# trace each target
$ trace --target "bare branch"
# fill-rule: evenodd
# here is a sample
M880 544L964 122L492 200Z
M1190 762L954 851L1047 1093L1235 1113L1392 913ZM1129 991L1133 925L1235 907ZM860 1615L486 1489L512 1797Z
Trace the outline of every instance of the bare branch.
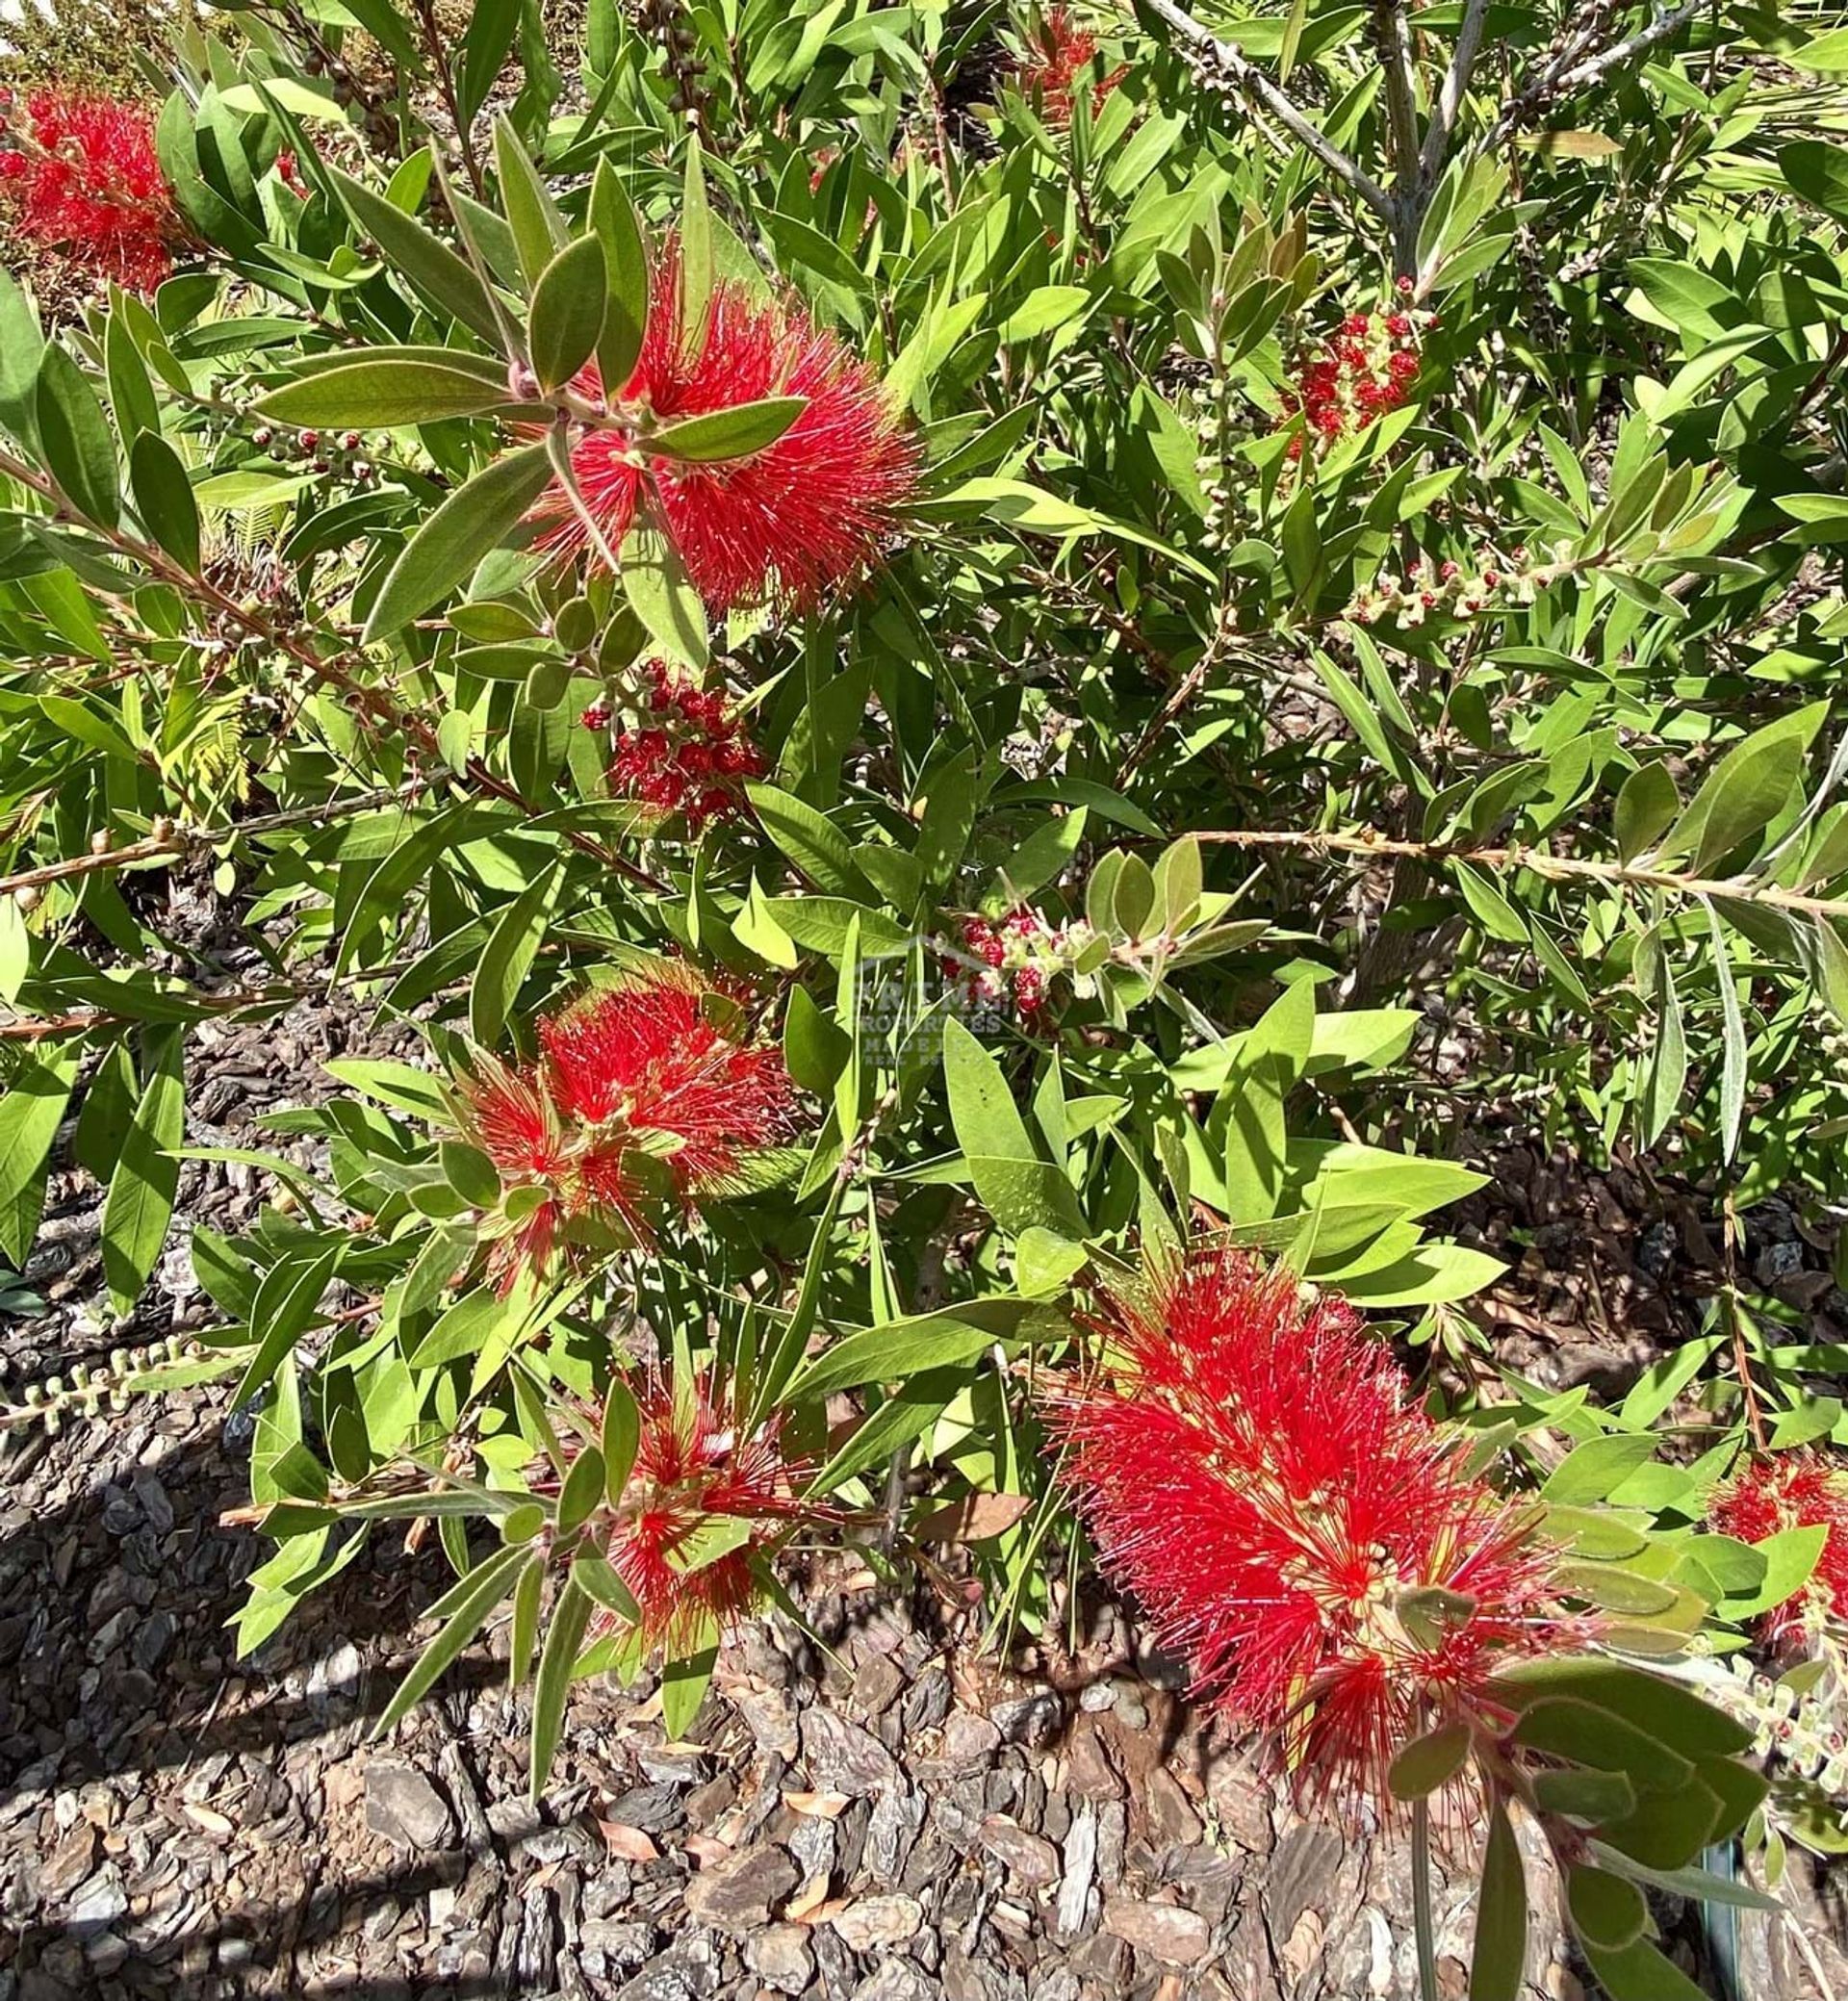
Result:
M1480 46L1489 0L1468 0L1452 57L1434 102L1419 162L1421 188L1427 196L1441 175Z
M1334 145L1269 77L1249 63L1238 47L1221 39L1173 0L1145 0L1149 11L1190 43L1222 83L1258 105L1379 216L1392 222L1398 213L1390 195L1350 158Z
M1539 73L1520 87L1477 143L1476 151L1483 156L1496 152L1511 135L1561 98L1587 90L1615 69L1669 40L1689 24L1700 10L1701 0L1686 0L1684 5L1656 18L1648 27L1596 54L1575 61L1573 49L1559 50Z

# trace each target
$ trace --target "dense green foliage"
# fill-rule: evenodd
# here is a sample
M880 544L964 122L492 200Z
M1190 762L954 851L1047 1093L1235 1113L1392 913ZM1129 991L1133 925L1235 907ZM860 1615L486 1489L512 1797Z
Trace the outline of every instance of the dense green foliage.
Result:
M135 1389L219 1373L261 1401L252 1497L276 1552L255 1575L241 1639L252 1647L353 1557L364 1523L432 1518L460 1578L402 1709L510 1599L517 1665L536 1659L536 1784L577 1672L641 1664L633 1603L583 1526L623 1501L639 1362L727 1391L809 1462L826 1521L903 1574L916 1524L972 1497L962 1552L996 1638L1068 1615L1081 1549L1040 1455L1035 1372L1072 1360L1084 1288L1158 1246L1219 1228L1376 1315L1577 1553L1571 1595L1618 1618L1617 1652L1728 1655L1810 1574L1816 1530L1754 1549L1703 1526L1740 1449L1844 1438L1829 1350L1727 1279L1706 1333L1604 1410L1499 1371L1466 1306L1499 1268L1446 1237L1443 1210L1483 1183L1448 1156L1468 1118L1704 1184L1729 1215L1782 1186L1837 1193L1847 1127L1832 1020L1848 1010L1848 739L1831 704L1847 623L1840 367L1848 356L1848 31L1750 11L1317 4L1204 29L1163 0L1090 21L1098 46L1061 103L1027 82L1043 19L863 0L589 11L579 56L523 0L482 0L463 35L401 0L332 0L182 22L157 147L180 214L173 276L56 316L0 280L0 1253L23 1268L56 1158L106 1181L105 1258L116 1308L134 1308L167 1241L200 1024L336 986L428 1038L425 1066L353 1061L277 1130L325 1142L320 1175L267 1157L279 1198L244 1239L195 1232L192 1257L222 1320L198 1356L118 1370ZM534 551L527 515L599 422L579 369L626 377L650 313L646 244L676 239L687 294L791 300L886 385L922 471L865 580L797 605L715 608L648 514L587 566ZM483 1263L538 1201L469 1125L485 1052L529 1061L542 1015L667 954L706 968L726 1034L782 1045L797 1110L717 1194L506 1276ZM1762 1813L1741 1728L1607 1659L1525 1705L1517 1740L1557 1760L1543 1806L1601 1838L1572 1915L1613 1996L1667 1994L1637 1899L1603 1871L1725 1895L1687 1866L1740 1824L1836 1842L1835 1809L1793 1780ZM759 761L704 816L625 792L587 708L646 725L649 659L719 692ZM675 463L723 466L773 449L804 404L780 394L650 438ZM1523 1902L1496 1766L1476 1995L1502 1993ZM167 927L158 885L197 870L266 972L227 979L212 943ZM669 1645L669 1722L697 1707L717 1635L702 1627ZM1453 1774L1467 1746L1427 1738L1394 1782L1419 1795ZM1015 919L1014 960L985 993L981 941Z

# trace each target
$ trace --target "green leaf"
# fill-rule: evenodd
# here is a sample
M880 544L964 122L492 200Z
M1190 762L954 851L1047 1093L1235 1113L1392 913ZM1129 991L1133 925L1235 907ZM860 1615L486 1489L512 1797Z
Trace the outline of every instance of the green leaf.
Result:
M1493 1804L1481 1868L1477 1916L1469 1985L1470 2001L1520 2001L1526 1955L1527 1913L1525 1874L1519 1847L1504 1806L1499 1799Z
M233 1396L233 1405L242 1403L272 1379L315 1318L316 1311L345 1254L347 1241L341 1239L304 1259L280 1260L262 1279L249 1314L249 1329L257 1347L245 1367Z
M640 1411L631 1390L619 1378L613 1378L606 1396L602 1432L602 1451L604 1469L605 1496L611 1509L621 1506L639 1445L641 1426Z
M746 457L772 445L789 429L808 406L808 398L798 396L769 398L681 420L654 434L648 449L691 462L726 461Z
M360 235L376 243L383 261L409 281L434 307L497 346L500 340L500 327L485 287L466 261L386 198L330 166L326 169Z
M703 672L709 661L710 650L705 608L674 544L657 529L637 525L625 539L621 551L621 580L628 603L648 631L671 658Z
M1628 776L1619 791L1613 812L1613 827L1623 863L1633 863L1673 823L1681 806L1672 773L1664 762L1657 760L1639 765Z
M600 372L606 396L616 397L630 378L640 353L648 321L651 279L648 249L638 218L606 154L598 158L589 199L589 224L604 251L606 282L605 314L597 350Z
M566 240L565 226L536 168L505 114L496 117L493 134L495 157L501 196L523 274L528 287L534 287Z
M1540 1490L1544 1500L1578 1506L1604 1500L1654 1454L1654 1441L1650 1436L1616 1434L1588 1440L1574 1449L1549 1477Z
M1781 1605L1808 1583L1831 1533L1825 1523L1780 1529L1753 1546L1766 1558L1766 1570L1760 1586L1748 1596L1727 1601L1727 1617L1735 1620L1751 1619Z
M529 1794L535 1804L543 1793L562 1734L567 1702L575 1662L594 1605L591 1599L572 1574L568 1574L553 1607L542 1651L534 1685L529 1768Z
M469 126L486 100L504 65L518 28L525 0L476 0L467 32L462 42L457 79L458 113L462 126Z
M1656 1736L1618 1716L1579 1699L1548 1695L1527 1706L1511 1735L1515 1742L1575 1763L1624 1773L1641 1795L1675 1794L1693 1780L1694 1766Z
M873 892L854 863L850 843L821 812L793 795L766 782L749 782L744 789L762 828L783 853L820 889L858 901L874 901Z
M28 293L12 273L0 269L0 425L16 434L29 432L29 415L34 410L38 372L44 345L37 312Z
M1532 1778L1536 1805L1544 1811L1579 1819L1595 1825L1627 1817L1635 1808L1637 1794L1625 1774L1581 1768L1562 1768L1536 1772Z
M640 1611L634 1597L608 1560L584 1545L573 1558L571 1573L573 1578L596 1603L634 1626L639 1621Z
M482 1287L469 1293L449 1307L407 1357L412 1368L419 1371L435 1369L462 1357L479 1353L521 1315L517 1301L498 1296L492 1289Z
M664 1662L661 1679L662 1721L670 1742L682 1740L695 1722L706 1696L717 1656L717 1643L710 1643L683 1656Z
M1285 1101L1304 1072L1313 1047L1316 1007L1313 983L1303 978L1288 987L1244 1039L1236 1068L1221 1096L1227 1107L1225 1182L1229 1219L1238 1223L1263 1222L1275 1215L1284 1188L1287 1142Z
M680 221L680 346L689 356L697 357L705 347L710 301L715 282L713 232L706 187L701 141L696 131L688 139Z
M1090 1234L1075 1193L1062 1167L1040 1159L999 1065L962 1024L951 1017L944 1026L943 1062L952 1122L981 1200L1003 1230L1015 1237L1036 1225L1076 1242Z
M119 488L115 441L100 401L85 373L62 347L54 345L44 348L38 369L35 401L36 418L44 462L60 489L81 518L105 529L116 526L118 515Z
M141 432L160 432L160 409L145 363L136 344L130 321L121 303L121 295L112 289L111 310L104 333L105 373L118 434L129 447Z
M370 643L392 633L446 596L507 535L552 480L552 466L544 444L527 447L492 462L427 516L393 564L368 620L362 643Z
M43 1197L46 1162L73 1090L78 1068L74 1053L54 1052L42 1058L25 1057L9 1074L0 1106L0 1249L16 1271L23 1270L37 1233Z
M1514 1703L1525 1704L1548 1696L1568 1696L1654 1732L1685 1757L1729 1757L1748 1750L1753 1741L1752 1730L1700 1699L1682 1682L1613 1660L1584 1656L1530 1661L1502 1672L1497 1684Z
M172 448L157 430L142 430L136 438L130 453L130 481L136 511L151 538L190 575L197 576L201 560L201 533L199 510L185 467Z
M259 414L275 422L303 426L389 427L484 414L513 400L505 377L486 378L475 366L420 359L371 356L296 378L262 396L254 406Z
M1069 1321L1029 1300L990 1297L854 1332L832 1345L797 1374L788 1391L789 1399L819 1398L867 1383L901 1381L927 1371L967 1362L995 1344L1069 1334Z
M1614 1951L1624 1949L1642 1936L1647 1920L1647 1905L1637 1885L1614 1874L1583 1864L1574 1865L1567 1874L1567 1907L1575 1931L1587 1945Z
M150 1033L146 1060L146 1082L110 1182L103 1212L101 1249L112 1300L118 1312L127 1312L134 1304L159 1258L170 1219L180 1167L171 1152L183 1140L185 1095L181 1062L182 1040L176 1029Z
M478 1564L445 1600L444 1626L405 1678L380 1716L373 1732L375 1737L387 1733L428 1691L468 1646L490 1612L511 1587L527 1560L524 1546L503 1547Z
M549 864L497 918L470 986L469 1013L471 1039L486 1049L499 1039L512 1007L542 944L561 879L556 863Z
M604 1498L605 1469L601 1449L586 1445L575 1458L561 1487L558 1501L557 1529L561 1538L577 1529L589 1518Z
M549 263L534 284L528 328L530 362L542 389L550 392L569 384L591 357L602 331L605 310L606 278L604 253L598 239L586 235L569 244Z
M1444 1785L1460 1771L1470 1753L1473 1739L1469 1725L1456 1721L1416 1738L1402 1747L1393 1759L1388 1772L1388 1788L1396 1799L1406 1800L1424 1797Z
M1701 875L1763 829L1784 809L1799 782L1806 754L1826 718L1830 705L1825 701L1810 704L1758 730L1728 753L1711 770L1683 814L1660 844L1659 856L1664 861L1692 855L1694 874Z

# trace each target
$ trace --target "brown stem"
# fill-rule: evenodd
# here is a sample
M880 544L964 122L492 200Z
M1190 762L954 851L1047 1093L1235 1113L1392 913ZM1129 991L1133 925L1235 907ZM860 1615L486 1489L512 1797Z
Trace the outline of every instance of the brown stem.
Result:
M1579 880L1653 888L1682 897L1746 902L1827 919L1848 919L1848 899L1810 896L1747 878L1710 879L1650 866L1557 856L1517 844L1479 848L1394 838L1367 830L1347 834L1291 830L1205 830L1191 836L1201 841L1244 848L1284 848L1323 855L1349 855L1447 864L1467 863L1498 870L1525 869L1551 881Z
M353 674L335 657L322 656L297 630L280 626L243 604L206 577L192 573L158 547L118 529L87 521L83 524L118 552L271 649L287 655L321 684L340 693L368 722L404 735L428 757L445 761L435 728ZM571 830L563 836L571 846L635 886L665 894L669 885L590 836ZM67 518L84 518L50 478L0 449L0 472L22 484ZM514 786L494 774L479 757L470 757L463 773L478 789L532 817L540 810Z

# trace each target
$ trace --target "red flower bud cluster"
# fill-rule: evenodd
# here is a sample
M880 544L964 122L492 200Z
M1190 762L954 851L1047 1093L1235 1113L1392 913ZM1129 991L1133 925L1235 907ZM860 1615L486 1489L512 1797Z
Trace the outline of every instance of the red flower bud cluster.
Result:
M1064 1454L1059 1473L1087 1523L1108 1572L1142 1603L1159 1646L1190 1661L1195 1692L1231 1720L1268 1732L1304 1792L1384 1794L1391 1758L1410 1739L1451 1720L1495 1733L1507 1723L1493 1678L1514 1659L1583 1645L1588 1623L1556 1610L1552 1580L1555 1552L1530 1539L1530 1519L1466 1471L1467 1444L1440 1429L1414 1398L1392 1356L1339 1298L1307 1303L1288 1270L1266 1272L1238 1253L1204 1251L1152 1270L1141 1291L1108 1298L1091 1327L1104 1345L1096 1370L1048 1393L1051 1434Z
M548 1270L569 1233L587 1222L629 1241L649 1242L649 1214L665 1198L687 1204L729 1186L745 1155L780 1141L787 1127L793 1090L778 1049L750 1040L737 1024L737 1002L683 965L664 964L596 990L538 1023L539 1059L513 1065L480 1054L458 1089L460 1129L499 1168L506 1193L488 1228L498 1240L489 1264L505 1290L523 1269Z
M1424 556L1413 561L1399 577L1385 572L1348 607L1347 616L1360 625L1389 623L1415 628L1433 618L1469 618L1499 606L1532 603L1535 580L1520 569L1527 554L1522 546L1505 560L1487 551L1476 551L1466 564L1449 558L1434 564Z
M276 173L280 181L295 195L305 199L310 192L300 174L297 157L293 149L284 149L277 154L274 164Z
M1302 367L1297 381L1284 392L1282 400L1287 419L1301 413L1310 438L1330 442L1357 434L1384 413L1404 403L1420 372L1422 334L1437 325L1436 318L1401 307L1390 311L1350 314L1336 334ZM1291 441L1289 457L1299 458L1304 444L1300 433ZM1401 292L1409 292L1409 281L1400 280Z
M1022 96L1037 107L1045 124L1057 130L1070 125L1074 84L1092 63L1098 49L1097 37L1076 23L1068 7L1056 5L1049 8L1025 38L1026 48L1014 66L1014 82ZM1126 65L1120 65L1094 83L1091 106L1093 117L1126 73Z
M7 202L12 225L24 240L63 251L74 265L135 291L151 292L170 271L172 247L184 235L158 162L152 121L141 110L96 97L38 90L26 99L24 122L12 127L0 151L0 194Z
M679 812L695 835L712 819L736 815L744 809L743 781L762 775L765 762L732 704L719 692L705 691L656 659L642 670L650 684L642 699L640 723L621 730L607 776L614 792L670 813ZM580 720L587 729L607 730L613 716L607 702L586 707Z
M664 531L707 604L721 610L770 600L803 610L859 580L874 563L917 486L918 456L872 371L790 299L765 304L730 279L715 285L703 325L686 324L678 245L670 242L654 265L645 340L633 373L608 399L613 422L585 428L570 457L583 504L613 552L639 519ZM786 430L767 445L735 459L695 460L650 449L656 428L769 398L801 398L802 407ZM556 485L533 510L547 547L569 559L594 546L571 499ZM602 404L605 389L593 363L572 386L586 402Z
M1764 1615L1764 1636L1774 1644L1805 1642L1825 1627L1848 1624L1848 1469L1818 1449L1802 1449L1754 1457L1717 1493L1709 1507L1709 1520L1720 1532L1752 1544L1788 1528L1824 1526L1827 1532L1817 1563L1806 1584L1795 1595Z
M1009 996L1019 1018L1030 1026L1038 1024L1049 1004L1052 980L1070 970L1095 939L1091 926L1082 919L1054 925L1024 906L996 923L976 915L965 920L961 931L961 951L944 955L944 968L972 1000L993 1006Z

